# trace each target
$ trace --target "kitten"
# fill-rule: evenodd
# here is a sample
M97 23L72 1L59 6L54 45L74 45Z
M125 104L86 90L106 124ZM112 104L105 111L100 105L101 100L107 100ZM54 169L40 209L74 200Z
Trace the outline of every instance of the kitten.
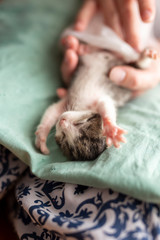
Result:
M42 153L49 154L49 151L46 145L48 135L52 127L56 124L56 133L55 137L57 143L60 147L65 155L74 160L93 160L99 156L106 148L108 146L114 145L115 147L119 147L121 142L125 142L123 135L127 132L116 125L116 111L117 107L123 106L126 102L130 100L132 96L132 92L129 90L118 86L111 82L108 76L110 69L114 66L124 64L124 61L120 59L113 53L97 49L79 57L79 65L73 78L66 96L58 102L50 106L46 111L36 132L36 147L41 150ZM136 64L145 67L148 56L142 53L142 56Z

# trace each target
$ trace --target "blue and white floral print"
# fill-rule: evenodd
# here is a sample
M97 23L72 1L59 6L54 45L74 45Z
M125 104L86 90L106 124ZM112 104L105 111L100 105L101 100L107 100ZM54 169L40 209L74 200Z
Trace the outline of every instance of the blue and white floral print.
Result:
M7 191L9 187L13 184L24 171L27 167L27 166L16 157L8 150L1 145L0 146L0 199L2 198Z
M111 190L101 190L77 185L60 183L52 181L41 180L34 176L28 172L24 178L18 183L16 190L17 201L36 225L46 230L40 234L49 233L48 237L55 237L53 239L65 239L87 240L92 239L108 239L106 240L115 239L119 239L124 240L129 239L156 239L160 238L160 217L159 206L155 204L151 204L143 202L119 193L114 192Z
M34 176L28 169L23 177L22 176L16 184L16 203L17 207L14 207L13 222L20 239L27 240L35 239L40 240L111 240L160 240L160 210L159 205L146 203L108 189L102 190L94 188L83 186L51 181L42 180ZM1 147L0 163L2 167L0 171L4 173L0 181L1 186L5 176L7 179L11 172L17 178L24 171L25 167L20 168L21 162L17 159L7 150ZM13 163L17 162L17 167ZM7 166L11 166L11 171ZM5 192L7 188L3 188Z

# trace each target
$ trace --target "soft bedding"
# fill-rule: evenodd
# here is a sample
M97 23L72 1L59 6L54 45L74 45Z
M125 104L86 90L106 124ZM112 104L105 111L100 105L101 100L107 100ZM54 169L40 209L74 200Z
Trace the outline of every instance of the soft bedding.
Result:
M160 239L160 211L158 203L160 199L159 184L160 165L159 130L160 105L159 86L138 99L131 102L125 107L119 110L118 117L119 124L128 130L128 143L119 150L112 149L108 150L93 162L71 162L64 158L54 142L53 131L49 138L48 144L51 151L51 156L45 156L36 150L34 144L34 131L46 107L56 99L56 88L62 85L59 69L60 65L60 52L56 45L62 31L72 20L80 2L73 0L5 0L0 6L0 139L0 198L6 197L5 201L10 209L10 218L20 239L29 240L33 239L50 240L68 240L72 239L79 240L129 240L142 240Z
M34 133L42 115L47 106L56 100L56 88L62 85L60 74L60 51L58 47L58 40L62 31L73 19L78 7L80 1L68 0L45 0L47 1L39 0L5 0L0 6L0 74L0 143L12 151L15 155L29 166L34 174L39 177L50 180L60 181L79 184L101 188L105 188L109 187L115 190L146 201L159 202L160 198L159 183L160 185L160 148L159 141L160 133L159 129L160 109L160 85L148 92L141 97L128 103L125 107L119 110L118 115L118 124L128 131L127 142L119 149L111 148L107 150L97 159L91 162L72 162L65 158L54 141L54 128L48 139L48 144L51 154L47 156L42 155L39 151L36 150L34 142L35 138Z

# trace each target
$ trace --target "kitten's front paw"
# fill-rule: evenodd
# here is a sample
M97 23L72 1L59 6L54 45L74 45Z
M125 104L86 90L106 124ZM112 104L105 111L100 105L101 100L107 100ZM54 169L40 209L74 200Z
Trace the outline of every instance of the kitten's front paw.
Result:
M47 155L50 153L47 147L46 142L46 138L45 129L41 126L40 125L35 133L36 137L35 142L36 147L44 154Z
M106 143L108 147L112 146L113 145L117 148L121 147L120 146L120 142L124 142L125 144L126 140L122 135L127 133L126 131L116 125L112 123L109 119L105 118L106 119L103 119L104 130L104 134L106 137Z

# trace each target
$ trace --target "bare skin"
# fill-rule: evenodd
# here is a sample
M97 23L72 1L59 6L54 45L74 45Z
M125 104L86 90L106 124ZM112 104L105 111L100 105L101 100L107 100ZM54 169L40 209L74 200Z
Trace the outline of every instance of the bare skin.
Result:
M139 34L140 29L138 27L141 21L150 22L154 20L155 14L155 0L85 0L82 6L77 15L74 27L76 31L81 31L85 30L94 15L95 15L97 11L101 11L102 15L103 15L105 24L112 28L120 37L126 41L137 50L141 50L140 47L140 42L141 40Z
M145 70L136 69L132 67L126 66L120 66L114 67L111 71L109 76L111 80L115 82L116 84L130 89L133 90L133 95L134 97L138 96L147 90L154 87L159 83L160 79L159 57L159 56L156 50L152 49L145 51L145 53L153 59L155 59L149 68ZM78 40L74 37L73 36L69 36L62 41L65 49L65 58L62 64L61 68L63 77L66 84L66 86L69 82L73 72L75 69L77 65L78 61L78 55L85 54L86 50L83 46L83 44L80 44ZM118 80L117 75L118 77L122 76L122 78ZM58 95L61 96L61 93ZM75 60L76 57L76 62ZM62 95L63 97L63 92Z
M153 21L155 16L155 0L86 0L82 6L78 14L75 23L75 30L82 31L87 27L92 18L98 10L102 11L106 24L110 26L113 30L117 32L121 38L125 40L131 45L138 51L140 50L140 45L139 32L137 27L140 21L149 22ZM118 85L128 88L134 91L134 95L135 97L141 94L145 91L157 85L160 79L159 61L154 61L150 68L146 70L138 70L134 68L125 66L118 66L113 68L110 73L110 79ZM78 63L79 47L79 41L71 38L66 40L63 44L65 49L65 55L64 60L62 64L62 74L65 81L68 81L75 69ZM112 18L108 17L108 11L111 11L111 9L114 16L114 22L113 20L113 15ZM135 3L138 3L139 9L135 8ZM160 43L157 49L160 50ZM126 25L126 16L128 20Z

